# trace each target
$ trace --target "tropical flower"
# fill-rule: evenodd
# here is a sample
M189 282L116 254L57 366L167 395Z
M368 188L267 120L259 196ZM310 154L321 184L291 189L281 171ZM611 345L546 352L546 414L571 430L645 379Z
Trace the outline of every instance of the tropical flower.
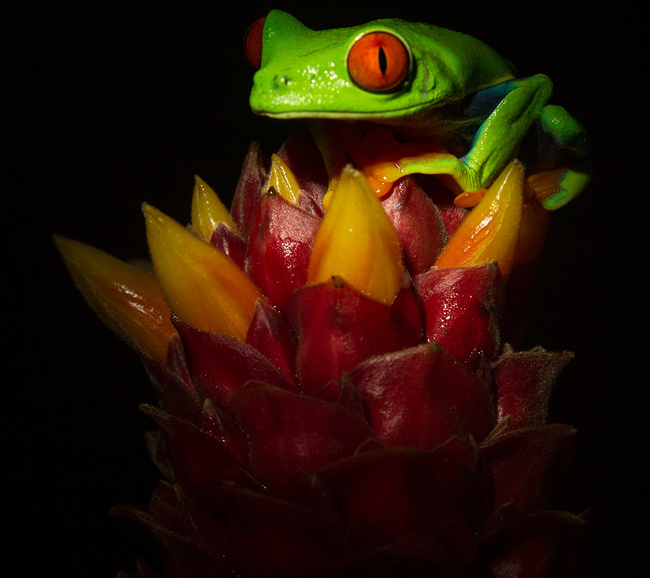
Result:
M585 525L582 516L551 509L553 492L569 465L575 431L568 425L547 423L547 409L554 382L573 355L536 349L520 352L531 285L545 233L547 213L536 206L521 164L512 162L472 210L453 203L454 194L433 177L405 176L376 194L368 167L341 167L333 182L308 131L295 130L269 163L255 143L248 151L230 213L207 183L196 178L190 227L182 226L149 204L143 207L154 273L133 267L79 242L57 237L56 243L75 282L97 314L141 356L157 393L160 407L142 407L159 428L146 436L149 452L164 477L147 508L120 505L114 511L146 526L160 544L160 570L138 561L140 576L363 576L564 576L574 567Z

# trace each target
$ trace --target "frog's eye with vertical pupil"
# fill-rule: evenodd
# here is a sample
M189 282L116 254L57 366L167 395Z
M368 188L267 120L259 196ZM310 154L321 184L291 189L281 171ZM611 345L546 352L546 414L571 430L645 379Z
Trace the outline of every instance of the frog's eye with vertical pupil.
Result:
M410 69L410 57L408 49L400 39L388 32L376 31L364 35L353 44L348 54L347 65L349 74L353 82L362 89L372 92L388 92L400 86L406 78Z
M258 69L261 67L261 62L264 27L266 16L264 16L256 20L248 29L246 33L244 45L245 53L247 59L251 65Z

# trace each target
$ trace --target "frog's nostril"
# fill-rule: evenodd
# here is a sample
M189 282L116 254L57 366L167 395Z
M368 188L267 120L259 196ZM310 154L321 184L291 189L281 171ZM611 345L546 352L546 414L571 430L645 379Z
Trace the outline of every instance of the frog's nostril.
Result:
M273 77L273 88L276 89L287 87L291 82L291 81L287 75L278 76L277 75Z

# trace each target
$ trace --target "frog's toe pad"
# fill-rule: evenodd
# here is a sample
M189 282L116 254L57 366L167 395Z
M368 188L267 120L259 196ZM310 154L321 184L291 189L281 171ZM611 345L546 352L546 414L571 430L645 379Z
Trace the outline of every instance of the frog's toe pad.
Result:
M479 203L486 193L488 189L482 188L475 191L470 191L464 192L456 196L453 201L455 205L460 207L467 208L471 208L475 206Z
M590 179L591 173L590 166L586 160L573 167L562 167L550 170L538 172L528 176L527 180L533 191L538 202L547 210L555 210L563 206L575 198L586 186Z

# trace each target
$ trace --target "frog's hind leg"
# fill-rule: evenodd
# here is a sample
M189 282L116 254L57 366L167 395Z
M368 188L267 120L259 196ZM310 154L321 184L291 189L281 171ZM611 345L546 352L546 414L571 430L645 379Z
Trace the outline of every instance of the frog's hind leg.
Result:
M548 210L556 210L576 197L586 187L591 175L591 165L587 159L588 143L586 132L580 123L562 107L554 105L546 105L542 109L537 120L535 162L529 165L532 173L529 181L536 190L539 202Z

